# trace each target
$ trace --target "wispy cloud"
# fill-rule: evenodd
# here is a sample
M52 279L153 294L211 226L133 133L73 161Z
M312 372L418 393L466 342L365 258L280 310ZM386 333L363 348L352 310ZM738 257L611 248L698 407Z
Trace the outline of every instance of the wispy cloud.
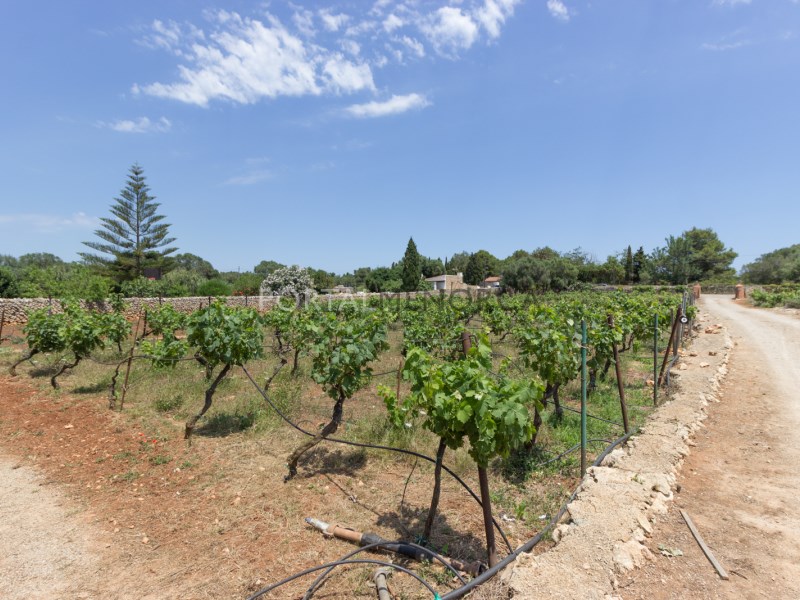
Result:
M261 100L287 96L311 96L377 93L373 72L393 60L400 64L425 58L430 52L455 60L480 41L491 43L500 37L502 28L522 0L438 0L428 3L406 2L394 3L381 0L368 7L355 9L349 14L326 8L310 10L296 5L286 22L266 11L251 17L223 10L205 12L208 22L202 29L194 25L155 20L138 42L147 47L171 53L180 58L174 81L133 84L131 91L205 107L215 101L227 101L239 104L252 104Z
M701 44L702 50L717 51L717 52L734 50L748 46L752 43L748 40L740 40L742 41L730 42L706 43Z
M381 102L376 101L360 104L351 105L344 110L350 116L361 118L373 118L403 113L412 110L425 108L431 104L424 95L414 93L400 96L394 95L388 100Z
M752 40L744 37L747 33L746 28L739 28L718 38L715 42L709 42L701 44L701 48L704 50L719 52L734 50L752 45Z
M226 185L246 186L255 184L272 179L274 176L274 172L267 169L257 169L244 174L232 177L225 181Z
M27 227L34 233L53 233L69 229L92 229L100 225L99 217L91 217L81 211L70 216L35 213L7 214L0 214L0 226Z
M752 0L712 0L712 5L717 6L727 6L746 5L750 4Z
M571 15L569 10L562 0L547 0L547 6L548 10L553 17L557 19L565 22L570 20Z
M97 121L96 126L102 128L106 128L123 133L165 133L171 130L172 126L171 121L164 117L152 122L148 117L141 117L134 120L118 120L110 122Z

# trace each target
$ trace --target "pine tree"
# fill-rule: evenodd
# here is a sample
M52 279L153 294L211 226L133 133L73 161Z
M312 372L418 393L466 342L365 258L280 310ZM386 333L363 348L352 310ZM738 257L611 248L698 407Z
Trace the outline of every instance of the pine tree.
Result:
M633 282L634 278L634 262L633 258L632 249L630 245L627 248L626 252L624 270L625 268L625 283L629 283Z
M402 291L415 291L419 289L421 277L421 259L412 236L409 240L403 260L402 269Z
M80 253L81 257L88 263L102 268L119 281L130 280L142 276L146 267L167 267L169 260L168 255L176 251L175 247L166 247L176 239L169 236L169 224L163 223L164 216L156 213L160 203L155 202L155 197L150 195L142 169L138 164L134 164L130 170L126 185L110 209L113 216L109 218L101 218L102 228L94 232L101 241L83 242L87 246L107 256L85 253Z
M645 267L646 260L646 256L643 247L640 247L636 252L633 258L633 268L632 275L633 273L632 282L636 284L641 282L641 276L643 271Z

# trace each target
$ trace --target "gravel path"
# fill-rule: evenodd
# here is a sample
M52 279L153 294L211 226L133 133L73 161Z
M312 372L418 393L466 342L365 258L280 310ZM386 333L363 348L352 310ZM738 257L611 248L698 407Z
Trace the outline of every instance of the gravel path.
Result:
M737 305L726 297L705 297L703 304L714 320L727 328L736 344L729 363L729 373L719 395L720 403L709 406L709 417L695 438L696 445L687 459L678 483L682 487L670 512L656 523L650 543L655 560L620 583L620 596L626 600L640 599L723 598L800 598L800 506L797 501L800 485L797 467L800 462L800 395L797 390L800 379L800 319L787 314ZM709 546L730 575L729 581L721 580L695 544L677 509L682 507L690 514ZM682 550L683 556L664 557L658 547Z
M92 572L95 562L87 529L78 513L80 509L67 500L32 469L19 465L16 459L0 455L0 531L0 598L8 599L51 598L66 598L81 597L80 592L72 593L83 572Z

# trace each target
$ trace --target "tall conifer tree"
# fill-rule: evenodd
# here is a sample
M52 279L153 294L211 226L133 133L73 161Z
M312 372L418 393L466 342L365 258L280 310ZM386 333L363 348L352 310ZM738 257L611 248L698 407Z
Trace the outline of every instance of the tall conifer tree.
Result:
M402 291L415 291L419 289L421 277L421 259L412 236L409 240L403 260L402 271Z
M169 224L163 222L164 216L156 213L160 205L150 193L143 170L138 164L134 164L130 170L126 185L110 209L113 217L101 218L102 227L94 232L100 240L83 243L102 254L79 253L87 263L101 267L120 282L142 276L146 267L166 268L169 263L169 255L178 249L167 246L176 240L169 236Z

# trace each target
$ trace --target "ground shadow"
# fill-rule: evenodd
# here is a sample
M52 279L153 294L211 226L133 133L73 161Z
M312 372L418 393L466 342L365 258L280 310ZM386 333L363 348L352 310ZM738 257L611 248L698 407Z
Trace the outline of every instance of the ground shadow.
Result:
M345 450L341 448L331 448L320 445L308 452L301 460L299 464L304 470L303 477L312 477L318 475L333 474L353 476L367 465L367 454L364 448L357 448Z
M72 389L72 393L81 394L94 394L103 392L108 390L111 384L107 381L102 381L94 384L79 386Z
M256 421L257 417L256 411L252 411L247 413L235 413L223 412L217 413L205 419L204 423L193 431L193 435L208 437L222 437L244 431L252 427Z
M533 472L540 470L548 465L543 464L553 459L555 456L540 445L535 445L531 448L520 448L514 451L505 459L498 463L496 470L506 482L518 485L524 484L529 478ZM557 461L548 464L553 465Z
M58 365L41 365L32 367L28 372L30 377L34 378L51 377L59 372L61 367ZM21 366L25 363L23 363L19 366Z
M449 557L465 561L486 560L486 549L485 540L468 532L460 531L450 523L447 516L438 510L434 522L430 540L421 539L428 513L428 507L420 507L404 504L399 507L398 511L386 512L379 515L376 522L380 526L387 527L397 532L397 539L416 543L427 546L433 550ZM497 535L498 550L501 555L508 549L503 546L502 539ZM481 509L477 503L473 503L474 510L480 515Z

